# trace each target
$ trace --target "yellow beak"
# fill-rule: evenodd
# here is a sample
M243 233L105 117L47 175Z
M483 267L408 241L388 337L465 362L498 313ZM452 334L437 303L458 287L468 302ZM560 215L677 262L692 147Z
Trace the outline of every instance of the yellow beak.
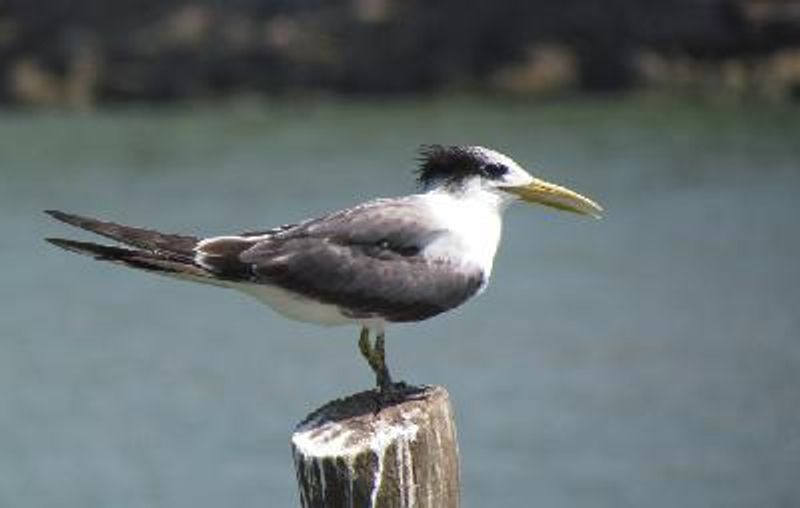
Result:
M592 200L567 188L541 180L535 179L528 184L517 186L504 186L499 188L514 195L527 202L540 204L551 207L584 215L600 218L603 208Z

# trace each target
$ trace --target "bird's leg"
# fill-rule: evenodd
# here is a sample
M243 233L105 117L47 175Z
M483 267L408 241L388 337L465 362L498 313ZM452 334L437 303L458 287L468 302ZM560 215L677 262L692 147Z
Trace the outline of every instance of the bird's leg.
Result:
M361 353L371 367L373 367L373 350L369 340L369 328L363 327L360 334L358 345Z
M362 355L370 366L376 376L377 385L381 395L386 395L391 392L393 386L390 375L385 363L385 336L383 332L377 336L374 349L369 340L369 329L365 327L361 331L359 339L359 348Z
M359 348L362 355L366 360L378 379L378 387L381 388L381 362L378 358L378 351L372 345L369 339L369 328L363 327L360 334L359 341Z
M390 374L385 362L385 335L382 331L376 338L374 353L376 364L373 368L376 373L378 387L383 394L387 394L392 391L393 385Z

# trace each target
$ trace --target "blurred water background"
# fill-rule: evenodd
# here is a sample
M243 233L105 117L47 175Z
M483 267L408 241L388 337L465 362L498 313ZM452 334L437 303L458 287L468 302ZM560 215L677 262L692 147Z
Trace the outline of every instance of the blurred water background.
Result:
M397 376L413 382L443 384L451 391L460 435L465 506L634 507L788 507L800 505L800 263L800 142L800 109L795 105L736 105L645 98L526 101L455 97L382 101L243 99L205 105L119 108L92 112L2 112L0 121L0 507L245 507L298 505L288 442L293 425L323 401L370 386L373 378L357 353L355 328L326 329L290 322L239 294L164 279L69 255L42 242L42 237L77 234L48 220L42 209L57 208L168 231L214 234L290 222L373 197L412 192L415 149L420 143L480 143L503 150L540 175L595 197L608 208L602 222L525 206L510 209L492 283L483 295L457 311L422 324L397 326L389 330L390 362Z

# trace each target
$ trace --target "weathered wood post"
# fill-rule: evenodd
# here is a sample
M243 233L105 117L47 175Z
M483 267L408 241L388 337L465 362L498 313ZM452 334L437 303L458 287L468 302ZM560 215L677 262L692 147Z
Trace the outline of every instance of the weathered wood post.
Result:
M297 426L291 441L302 507L307 508L390 508L455 508L459 506L459 468L456 432L448 392L442 387L407 388L396 402L379 404L374 391L363 392L330 402L310 414Z

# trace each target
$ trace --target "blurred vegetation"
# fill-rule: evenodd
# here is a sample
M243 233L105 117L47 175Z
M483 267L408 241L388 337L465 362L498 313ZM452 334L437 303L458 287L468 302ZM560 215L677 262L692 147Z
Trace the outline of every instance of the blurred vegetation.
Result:
M195 0L0 0L0 103L89 106L98 102L157 101L248 93L286 94L295 93L380 94L443 92L455 90L538 96L580 91L599 92L651 89L682 93L766 97L779 100L800 98L800 1L794 0L526 0Z

